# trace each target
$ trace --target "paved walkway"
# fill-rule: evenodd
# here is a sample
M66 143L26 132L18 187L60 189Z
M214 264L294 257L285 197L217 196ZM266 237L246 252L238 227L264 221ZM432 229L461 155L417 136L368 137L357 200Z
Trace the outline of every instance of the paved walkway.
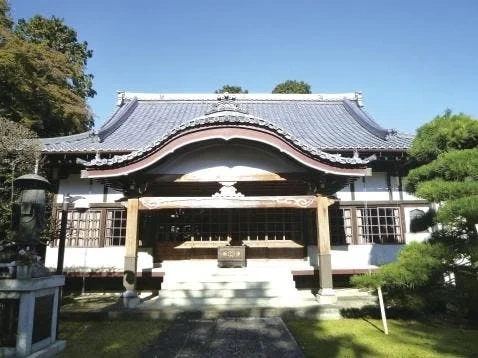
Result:
M281 318L277 317L263 318L222 318L214 320L200 320L183 317L176 319L168 329L160 334L156 340L140 354L140 357L157 357L166 358L170 357L181 358L197 358L201 357L216 358L232 357L285 358L304 358L303 353Z

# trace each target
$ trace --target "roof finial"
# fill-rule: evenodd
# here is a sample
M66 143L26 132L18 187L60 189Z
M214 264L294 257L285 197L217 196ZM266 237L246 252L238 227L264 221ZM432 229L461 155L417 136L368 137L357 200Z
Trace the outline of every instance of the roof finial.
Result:
M360 107L364 107L363 100L363 93L360 91L356 91L355 94L355 100L357 101L357 105Z
M117 91L117 100L116 104L118 108L124 104L125 96L125 92L123 91Z

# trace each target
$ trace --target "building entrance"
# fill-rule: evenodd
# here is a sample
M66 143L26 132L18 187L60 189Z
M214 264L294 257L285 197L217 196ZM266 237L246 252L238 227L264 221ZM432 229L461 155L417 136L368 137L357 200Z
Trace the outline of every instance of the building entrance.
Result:
M140 227L140 239L144 245L147 241L154 249L155 260L217 258L217 247L228 245L246 245L248 258L302 258L306 256L305 248L307 242L315 239L315 225L313 211L301 209L281 208L273 208L259 209L169 209L148 211L141 214Z

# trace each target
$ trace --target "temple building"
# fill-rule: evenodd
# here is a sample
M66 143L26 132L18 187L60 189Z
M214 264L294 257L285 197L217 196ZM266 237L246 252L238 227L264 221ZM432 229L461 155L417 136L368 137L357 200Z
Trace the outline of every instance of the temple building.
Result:
M332 275L369 271L394 259L402 246L411 241L424 239L428 233L411 233L410 220L428 211L429 203L407 194L403 189L403 178L406 174L406 152L414 136L382 128L364 111L361 93L325 94L154 94L119 92L115 111L99 129L91 132L43 140L46 167L56 186L56 216L60 218L62 204L67 195L75 199L69 204L64 268L71 271L89 269L99 272L116 272L131 271L136 273L160 271L167 276L167 262L175 262L175 267L192 260L200 263L218 259L218 247L244 246L246 264L256 261L288 265L297 273L318 270L322 295L333 295ZM58 241L53 241L46 251L46 266L56 267Z

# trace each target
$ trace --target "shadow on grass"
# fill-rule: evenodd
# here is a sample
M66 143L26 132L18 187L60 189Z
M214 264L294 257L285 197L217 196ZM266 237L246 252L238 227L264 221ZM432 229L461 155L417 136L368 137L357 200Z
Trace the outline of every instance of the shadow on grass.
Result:
M144 346L150 344L168 324L168 322L156 320L123 320L119 321L71 320L61 320L60 338L67 341L67 349L61 353L58 357L116 357L135 357Z
M376 324L370 320L366 318L362 318L362 320L366 322L379 331L379 332L384 333L384 331L383 327L380 327Z
M409 344L422 345L427 345L432 347L433 351L437 353L437 356L464 357L478 357L478 330L469 326L461 327L454 324L441 323L428 321L417 321L403 320L395 322L396 327L403 331L402 341Z
M405 349L413 350L413 347L429 347L429 354L441 356L478 357L478 329L474 322L453 319L453 317L439 316L426 316L422 313L409 310L394 308L396 309L388 309L386 313L389 324L390 336L385 336L389 344L393 344L397 347L401 346L407 352ZM376 306L366 306L360 309L347 309L340 311L344 318L360 319L381 332L383 332L380 322L381 317L379 308ZM406 352L403 356L407 356Z
M357 358L377 356L377 352L368 346L357 341L352 333L337 334L331 335L331 330L324 327L325 321L307 321L294 319L286 322L288 326L304 353L306 357L326 357L330 358L347 356ZM341 321L334 321L339 325Z
M342 317L347 318L368 318L381 319L380 308L376 305L367 305L360 308L349 308L340 310ZM394 319L419 319L423 318L423 314L419 312L407 309L399 308L387 308L386 312L387 318Z

